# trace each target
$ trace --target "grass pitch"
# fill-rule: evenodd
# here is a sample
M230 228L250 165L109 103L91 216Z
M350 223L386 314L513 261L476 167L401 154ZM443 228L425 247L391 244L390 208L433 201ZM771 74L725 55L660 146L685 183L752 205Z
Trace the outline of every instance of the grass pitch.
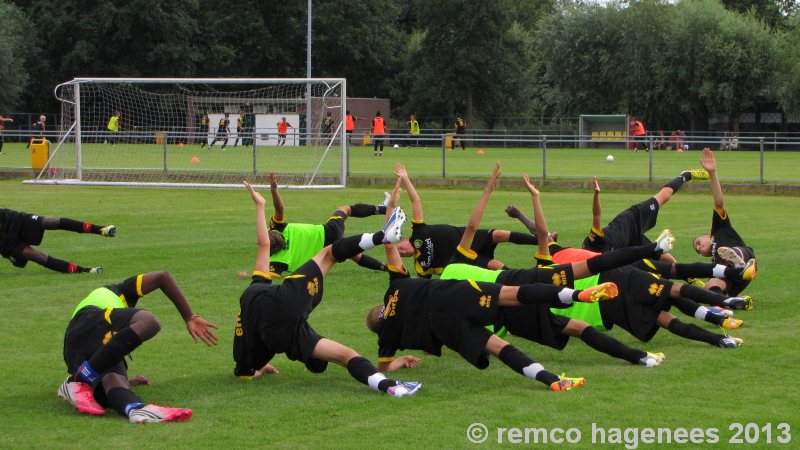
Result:
M254 208L245 190L183 190L22 186L18 180L1 181L2 206L49 216L60 216L118 225L119 233L114 239L55 231L46 233L42 251L86 265L103 265L107 271L101 276L69 276L50 272L32 263L22 271L0 261L0 280L3 295L0 318L0 360L3 366L0 448L219 448L226 447L339 448L386 447L454 448L473 447L465 433L472 422L485 423L491 435L484 445L497 442L497 427L577 428L583 434L577 448L605 447L592 442L592 422L603 428L718 428L719 442L706 448L728 447L732 423L770 425L774 446L781 422L791 425L792 448L798 441L800 395L795 386L798 313L795 278L796 221L800 198L730 195L725 200L734 225L758 253L760 274L748 290L757 303L754 311L737 313L747 324L730 334L746 339L744 348L725 350L681 339L661 330L650 343L640 343L621 329L610 333L630 346L667 353L664 366L646 370L595 352L575 338L562 353L511 336L510 341L553 371L588 378L584 389L558 394L517 374L495 359L487 370L478 371L448 349L440 359L423 355L421 368L392 373L401 380L421 380L426 387L414 398L395 399L376 393L352 380L344 368L333 365L323 375L310 374L302 365L279 356L272 362L282 373L243 383L232 376L231 342L239 295L247 283L235 275L238 270L251 270L255 255ZM219 325L220 346L211 349L192 342L176 310L163 294L155 292L141 300L139 306L153 311L163 324L162 332L133 353L129 373L149 376L154 384L134 389L147 401L192 408L195 416L187 423L136 427L111 411L103 418L82 415L54 395L65 374L62 352L63 334L74 306L95 287L150 270L169 270L175 275L197 313ZM336 267L325 280L325 298L309 320L320 333L352 347L374 361L377 354L376 338L364 326L365 311L381 301L388 277L346 262ZM679 240L675 254L682 261L697 261L691 247L692 238L710 228L711 196L681 192L662 211L653 237L663 227L671 227ZM375 188L320 192L284 191L289 221L320 223L340 204L378 201L388 185ZM551 229L559 231L562 243L578 245L591 224L590 192L543 192L543 203ZM428 223L464 224L480 192L455 190L420 190ZM530 211L530 200L526 192L495 191L483 221L485 227L523 230L501 211L510 202ZM647 197L651 192L603 194L604 219L610 220L616 212ZM528 266L533 248L499 245L497 257L512 266ZM377 217L348 220L347 234L376 230L382 221ZM766 446L766 435L762 431L754 447ZM370 253L383 259L380 247ZM641 151L630 158L647 158Z

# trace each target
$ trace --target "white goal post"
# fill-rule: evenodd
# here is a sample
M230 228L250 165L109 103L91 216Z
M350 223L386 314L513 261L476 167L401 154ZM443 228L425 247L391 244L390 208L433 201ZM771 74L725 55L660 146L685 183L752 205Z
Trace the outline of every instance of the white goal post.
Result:
M243 179L257 186L269 186L269 174L275 171L282 187L305 189L341 188L346 186L347 148L343 121L346 109L346 79L282 79L232 78L222 79L156 78L77 78L57 86L53 92L62 105L58 142L52 142L48 163L29 183L177 187L240 187Z

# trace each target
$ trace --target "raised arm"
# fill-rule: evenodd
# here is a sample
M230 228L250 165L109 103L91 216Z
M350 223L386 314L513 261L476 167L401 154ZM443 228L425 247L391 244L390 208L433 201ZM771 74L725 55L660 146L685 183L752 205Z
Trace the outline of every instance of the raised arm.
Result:
M702 167L709 173L711 186L711 190L714 203L714 209L721 213L724 211L724 197L717 173L716 166L716 162L712 151L708 148L704 148L703 153L703 157L701 161Z
M270 272L269 268L270 264L270 243L265 215L265 200L261 194L257 192L247 181L243 181L251 196L256 206L256 225L258 252L256 262L254 268L254 272L259 272L266 277Z
M396 245L392 243L386 243L384 245L386 256L386 265L399 270L403 269L402 259ZM401 186L402 180L399 176L386 207L386 217L385 221L388 221L396 205L402 190Z
M602 215L600 198L600 194L601 190L599 184L598 179L595 175L593 178L594 194L593 193L592 213L592 228L595 230L602 230Z
M417 223L424 222L423 211L420 198L413 185L404 166L400 163L396 163L395 172L399 180L400 179L408 194L409 199L412 204L412 220ZM390 211L388 207L386 211Z
M211 330L211 328L217 329L218 327L193 312L183 292L172 275L168 272L164 271L152 272L143 275L141 285L141 293L145 295L159 288L172 302L181 315L187 327L188 331L196 343L199 338L209 346L217 344L217 338Z
M491 195L496 185L497 180L501 173L499 161L497 163L485 187L483 192L474 209L467 224L465 231L462 236L459 246L465 250L469 250L473 241L475 235L479 227L483 213Z
M549 256L549 249L547 237L549 233L540 200L540 194L538 190L531 182L527 174L523 175L523 177L526 187L531 195L534 211L534 219L536 227L536 234L541 237L538 241L538 253L545 257Z
M284 213L285 209L283 201L281 196L278 190L277 182L277 178L275 173L270 173L270 187L274 209L273 220L278 223L282 223L285 221L285 217Z

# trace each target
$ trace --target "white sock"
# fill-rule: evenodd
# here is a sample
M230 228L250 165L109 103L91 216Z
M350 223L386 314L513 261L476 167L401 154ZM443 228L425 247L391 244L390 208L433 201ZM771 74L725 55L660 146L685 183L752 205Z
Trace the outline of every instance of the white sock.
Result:
M524 368L523 369L523 374L527 377L535 380L537 374L545 369L540 363L534 363Z
M713 277L718 278L724 278L725 276L725 270L727 266L718 264L714 266L712 273Z
M373 237L374 233L363 233L361 239L359 243L359 247L363 250L368 250L375 247L374 243L373 242Z
M704 321L708 312L709 312L707 308L703 306L699 306L695 312L694 317L699 320Z
M375 390L379 390L378 386L380 382L386 379L385 375L379 372L376 373L368 377L368 383L369 387Z
M573 294L576 290L569 288L564 288L558 293L558 297L562 304L569 305L573 304Z

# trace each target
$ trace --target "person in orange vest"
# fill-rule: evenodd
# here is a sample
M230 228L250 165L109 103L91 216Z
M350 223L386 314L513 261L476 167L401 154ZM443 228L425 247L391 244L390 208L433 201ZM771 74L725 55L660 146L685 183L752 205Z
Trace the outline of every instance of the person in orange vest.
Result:
M638 118L635 122L635 129L634 133L636 137L635 146L635 151L638 151L639 145L641 142L645 149L647 149L646 140L646 130L644 124Z
M278 133L278 141L277 146L281 146L285 145L288 128L295 128L287 122L286 117L282 117L281 121L277 123Z
M372 121L372 130L374 146L374 156L382 156L383 152L384 142L385 135L388 129L388 126L385 122L381 115L381 111L377 111L376 115Z
M362 120L361 118L352 115L347 109L345 119L345 128L347 139L347 145L349 146L351 143L351 137L354 131L355 125L355 121Z

